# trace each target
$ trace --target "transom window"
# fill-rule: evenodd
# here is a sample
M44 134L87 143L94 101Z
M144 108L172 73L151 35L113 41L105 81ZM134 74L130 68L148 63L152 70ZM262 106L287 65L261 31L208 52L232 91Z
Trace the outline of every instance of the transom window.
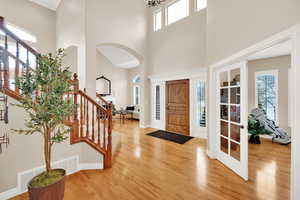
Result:
M36 37L19 28L15 26L10 24L6 24L6 28L16 35L18 37L23 40L34 43L38 42L37 41ZM4 32L3 33L0 29L0 35L5 35Z
M199 11L206 8L207 6L207 0L196 0L196 10Z
M160 30L162 27L162 10L157 10L159 11L154 12L153 19L153 30L156 31Z
M176 22L177 21L188 16L189 16L189 0L178 0L173 3L167 6L166 11L166 24L169 25Z
M256 81L255 79L256 85L256 106L262 108L265 112L267 116L268 119L272 120L277 123L278 118L277 113L278 105L278 85L277 87L278 81L278 72L279 71L276 70L272 71L260 72L256 73Z

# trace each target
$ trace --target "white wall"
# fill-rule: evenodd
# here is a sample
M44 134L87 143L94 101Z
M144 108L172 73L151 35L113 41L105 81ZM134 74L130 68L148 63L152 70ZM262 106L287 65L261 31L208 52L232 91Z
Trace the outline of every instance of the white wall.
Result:
M116 109L120 109L120 107L124 107L130 103L128 100L129 93L130 93L128 77L128 69L124 69L117 67L115 67L104 55L97 51L96 56L96 73L97 77L104 76L110 80L111 80L112 93L111 97L116 100L115 101L114 103L116 107Z
M207 52L208 64L213 64L239 51L282 31L287 29L300 22L300 1L294 0L286 0L282 1L278 0L263 0L265 1L257 0L246 1L232 0L221 1L219 0L208 0L207 25Z
M85 0L62 0L56 12L56 48L64 48L66 49L72 46L77 48L78 56L76 61L78 64L75 71L78 75L80 86L81 89L85 88L86 74L86 46L85 19L86 21L85 14Z
M95 89L95 82L90 80L95 80L96 76L96 46L105 43L116 43L127 47L144 56L145 48L145 29L146 23L144 2L139 0L124 1L120 0L112 0L108 1L104 0L90 0L86 2L86 8L89 12L86 12L86 22L87 54L86 67L87 65L87 89L93 96Z
M37 43L31 45L36 48L38 52L45 53L53 52L55 49L55 42L56 38L55 33L56 28L55 25L55 12L40 6L31 2L27 0L0 0L0 15L4 17L7 22L16 26L34 35L37 39Z
M148 29L149 41L149 75L176 74L178 74L196 71L200 68L205 68L206 52L206 9L196 12L195 13L194 0L190 0L190 16L183 19L168 26L163 26L163 28L155 33L153 30L153 17L152 12L149 12L149 25Z

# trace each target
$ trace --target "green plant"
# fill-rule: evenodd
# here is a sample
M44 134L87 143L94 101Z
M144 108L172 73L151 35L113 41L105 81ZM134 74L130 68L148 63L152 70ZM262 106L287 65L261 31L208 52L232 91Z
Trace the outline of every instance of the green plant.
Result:
M39 55L37 59L38 67L37 69L29 69L20 76L16 81L16 86L20 89L22 98L20 102L17 106L25 109L29 116L25 124L27 129L14 130L21 134L32 135L30 134L38 133L42 134L44 141L44 156L46 167L46 174L50 174L51 170L51 153L53 145L57 143L60 143L67 139L70 131L64 125L64 121L75 113L76 107L72 100L66 98L66 94L71 92L71 73L67 68L62 66L62 60L65 55L63 49L59 49L55 54Z
M249 119L248 120L248 132L252 135L270 135L273 133L269 131L264 128L264 125L263 125L258 121L255 119L250 115Z

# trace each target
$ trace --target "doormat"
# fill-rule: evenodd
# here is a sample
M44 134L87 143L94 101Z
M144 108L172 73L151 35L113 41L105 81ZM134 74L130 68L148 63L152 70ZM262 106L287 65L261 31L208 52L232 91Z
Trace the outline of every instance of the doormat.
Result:
M166 140L174 142L179 144L183 144L194 138L194 137L183 135L169 132L167 131L160 130L147 134L148 135L154 137L155 137Z

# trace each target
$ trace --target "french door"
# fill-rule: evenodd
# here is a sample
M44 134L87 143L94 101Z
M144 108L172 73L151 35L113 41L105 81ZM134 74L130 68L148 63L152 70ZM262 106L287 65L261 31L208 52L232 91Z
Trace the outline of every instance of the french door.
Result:
M218 106L217 119L218 142L217 149L218 147L217 159L243 178L247 181L248 179L248 144L247 121L248 112L247 91L248 93L247 84L247 71L246 62L238 63L223 68L217 72L217 78L218 82L217 87L217 108Z

